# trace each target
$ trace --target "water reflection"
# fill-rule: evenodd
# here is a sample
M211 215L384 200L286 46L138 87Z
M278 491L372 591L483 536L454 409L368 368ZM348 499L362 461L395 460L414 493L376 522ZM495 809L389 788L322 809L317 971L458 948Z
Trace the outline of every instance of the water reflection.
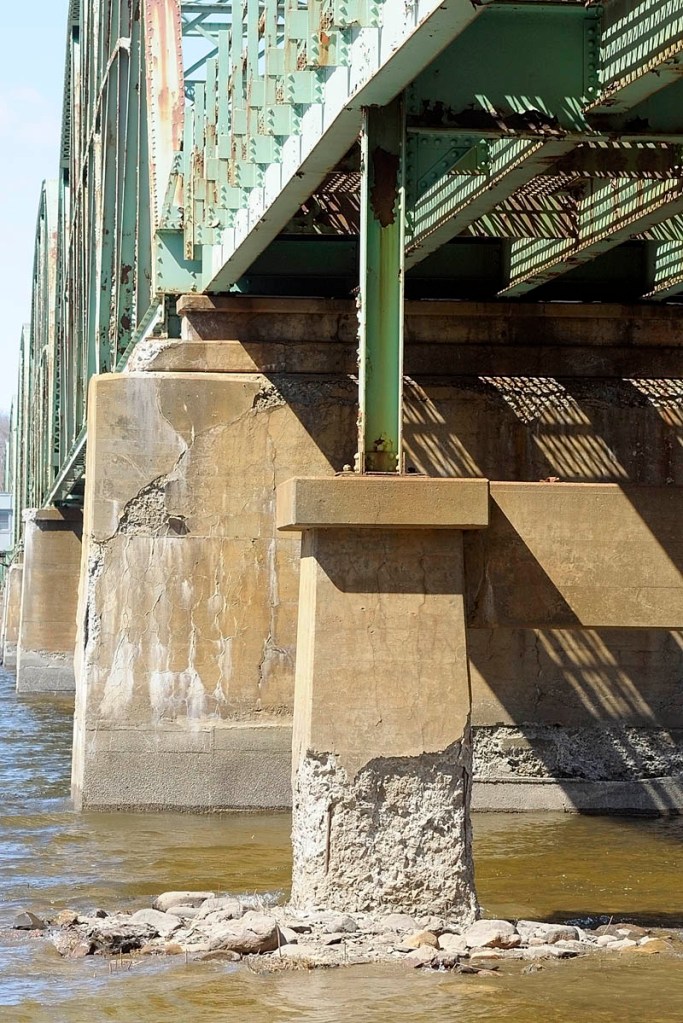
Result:
M529 1023L534 1020L568 1023L584 1016L591 1020L661 1023L679 1019L683 985L683 963L670 957L595 958L547 964L532 974L513 963L492 978L429 974L386 968L260 974L220 963L185 963L176 959L144 961L112 973L108 960L64 961L47 942L5 932L0 938L0 1021L11 1023L245 1023L284 1023L288 1021L378 1023L391 1020ZM287 889L290 867L288 815L74 815L67 801L71 732L71 706L66 702L16 700L11 677L0 674L0 710L4 725L0 743L0 927L5 927L20 906L46 913L68 907L141 905L161 889L193 887L237 891ZM683 823L680 819L632 820L555 815L483 815L474 822L479 891L488 914L552 919L594 913L637 918L683 919L683 901L674 882L683 870Z

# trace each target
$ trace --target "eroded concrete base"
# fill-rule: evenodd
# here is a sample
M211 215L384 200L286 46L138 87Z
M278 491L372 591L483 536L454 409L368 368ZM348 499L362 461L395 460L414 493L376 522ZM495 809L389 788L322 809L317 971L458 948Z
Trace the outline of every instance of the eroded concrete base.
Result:
M320 906L357 913L377 910L416 913L454 914L461 921L475 919L477 905L473 885L467 785L470 750L464 743L455 743L443 752L403 758L376 758L351 778L336 756L305 754L299 762L295 778L293 821L293 875L292 904L299 907Z

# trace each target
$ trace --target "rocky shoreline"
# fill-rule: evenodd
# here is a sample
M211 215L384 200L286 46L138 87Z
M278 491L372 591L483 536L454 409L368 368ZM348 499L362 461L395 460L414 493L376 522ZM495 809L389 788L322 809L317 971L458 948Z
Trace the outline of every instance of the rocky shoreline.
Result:
M572 923L558 924L533 921L481 920L464 927L438 916L416 917L405 914L369 915L322 911L302 912L286 906L268 904L268 897L219 895L212 892L165 892L156 898L151 907L132 912L109 912L99 909L86 914L68 910L47 921L30 912L21 913L14 921L14 929L50 939L61 955L74 960L90 956L184 956L186 960L246 961L251 965L258 961L259 969L312 968L372 963L399 963L405 967L475 973L496 971L502 961L521 960L531 964L550 959L565 959L597 953L652 954L669 951L683 956L683 931L639 927L633 924L612 922L589 928Z

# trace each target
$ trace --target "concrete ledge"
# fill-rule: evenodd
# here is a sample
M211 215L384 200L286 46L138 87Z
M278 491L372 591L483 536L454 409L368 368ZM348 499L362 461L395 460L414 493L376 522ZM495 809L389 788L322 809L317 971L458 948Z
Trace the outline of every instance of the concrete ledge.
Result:
M372 528L481 529L488 525L489 484L486 479L452 479L409 476L362 476L349 473L337 477L294 478L281 485L277 491L277 528L281 530L301 530L319 528L367 527Z
M16 643L12 643L6 642L4 646L3 661L3 668L14 671L16 669L17 661L17 647Z
M73 529L74 525L80 528L82 521L82 510L79 508L62 508L48 507L50 508L26 509L23 513L23 518L24 522L30 522L47 523L66 528Z
M75 682L73 657L65 654L23 650L20 646L17 657L17 678L16 689L17 693L34 693L75 692Z
M627 814L655 816L683 812L683 777L670 777L625 781L603 781L538 779L531 781L474 779L472 791L472 810L480 812L517 812L556 811L586 813Z
M128 729L89 729L84 736L87 750L84 785L71 788L76 810L144 810L206 812L233 810L287 809L291 807L291 725L241 725L214 729L159 731Z

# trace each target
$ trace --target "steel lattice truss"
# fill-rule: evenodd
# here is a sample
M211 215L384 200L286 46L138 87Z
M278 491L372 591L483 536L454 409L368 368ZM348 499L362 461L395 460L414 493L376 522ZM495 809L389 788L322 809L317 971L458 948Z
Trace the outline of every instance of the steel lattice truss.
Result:
M601 6L576 0L481 0L213 0L70 0L59 182L43 191L37 232L32 321L23 338L24 367L15 414L15 456L25 504L39 504L72 492L82 474L87 386L91 374L121 369L136 342L169 329L174 298L183 292L241 290L349 294L357 282L363 203L358 145L365 109L400 101L400 130L396 140L407 288L426 297L614 298L622 251L629 256L622 298L655 302L683 293L683 6L679 0L609 0Z

